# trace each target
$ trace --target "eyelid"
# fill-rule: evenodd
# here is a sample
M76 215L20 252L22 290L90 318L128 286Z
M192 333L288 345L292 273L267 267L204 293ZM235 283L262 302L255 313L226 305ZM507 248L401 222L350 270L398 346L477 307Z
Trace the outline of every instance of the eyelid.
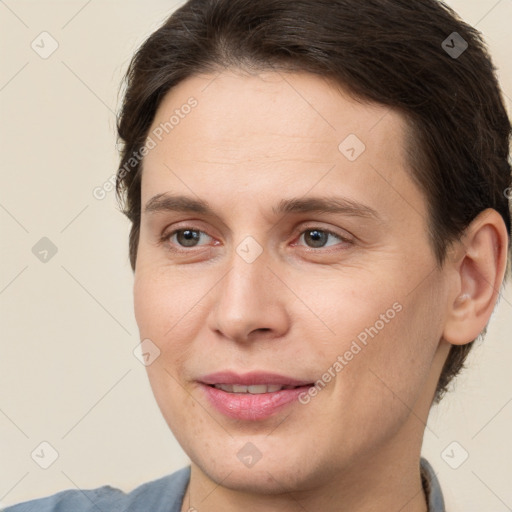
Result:
M194 231L203 234L212 239L214 239L214 237L206 232L206 231L198 228L191 225L185 225L182 227L176 227L170 231L166 229L159 238L159 242L171 246L173 251L178 252L188 252L196 247L203 248L206 246L202 245L188 248L177 245L170 242L170 239L177 233L181 231Z
M345 242L354 242L357 238L349 232L345 230L340 228L341 233L337 231L328 227L325 227L318 223L314 223L311 225L302 225L295 231L301 236L304 232L309 231L317 230L334 236Z
M350 233L343 229L344 234L338 232L332 229L323 226L317 222L307 226L302 225L295 230L292 246L299 246L310 252L332 252L339 245L354 243L356 238ZM179 253L189 253L198 250L208 248L208 245L203 245L188 247L184 247L170 242L170 240L177 232L190 230L203 234L210 238L215 240L215 238L206 231L190 223L175 227L169 231L165 229L162 234L159 241L162 244L167 244L172 252ZM338 239L341 243L323 247L316 248L305 245L299 245L298 240L307 232L317 230L332 236ZM213 245L218 245L218 242Z

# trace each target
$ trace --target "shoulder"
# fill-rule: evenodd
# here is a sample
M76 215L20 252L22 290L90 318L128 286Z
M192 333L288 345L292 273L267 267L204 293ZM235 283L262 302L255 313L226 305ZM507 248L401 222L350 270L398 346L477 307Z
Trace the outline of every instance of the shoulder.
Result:
M111 512L140 512L148 510L155 512L180 512L183 497L190 477L190 465L171 474L150 482L141 485L129 493L124 492L110 486L103 486L96 489L86 490L66 490L50 496L25 502L5 508L2 512L68 512L72 510L76 512L96 512L100 510L107 510Z

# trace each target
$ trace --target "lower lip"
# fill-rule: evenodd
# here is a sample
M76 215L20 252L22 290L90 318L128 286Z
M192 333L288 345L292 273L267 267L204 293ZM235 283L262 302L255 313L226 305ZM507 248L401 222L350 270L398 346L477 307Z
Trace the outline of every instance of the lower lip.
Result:
M309 390L310 386L303 386L296 388L268 393L257 394L243 393L230 393L205 384L200 384L212 405L223 414L229 417L241 420L261 420L271 416L288 405L298 401L299 395Z

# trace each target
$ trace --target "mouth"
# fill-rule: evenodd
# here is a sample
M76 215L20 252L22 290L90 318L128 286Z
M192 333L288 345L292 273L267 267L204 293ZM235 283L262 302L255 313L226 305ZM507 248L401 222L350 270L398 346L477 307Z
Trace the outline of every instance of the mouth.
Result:
M286 376L261 372L254 372L243 374L239 374L232 372L219 372L201 378L199 383L210 405L224 416L240 420L250 421L263 420L276 415L284 409L299 406L298 398L302 393L306 393L314 382L302 381Z
M247 393L256 395L259 394L272 393L277 392L282 390L286 390L295 389L302 386L284 386L272 384L247 385L235 384L215 384L210 386L228 393L245 394Z

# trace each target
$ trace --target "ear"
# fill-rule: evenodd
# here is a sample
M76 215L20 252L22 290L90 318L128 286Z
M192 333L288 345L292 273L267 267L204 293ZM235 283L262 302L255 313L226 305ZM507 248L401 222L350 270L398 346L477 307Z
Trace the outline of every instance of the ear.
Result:
M477 216L468 227L450 259L448 264L452 266L455 274L454 285L451 290L450 305L443 333L444 339L449 343L455 345L462 345L468 343L477 338L486 326L494 309L507 266L508 238L507 228L500 214L495 209L486 209Z

